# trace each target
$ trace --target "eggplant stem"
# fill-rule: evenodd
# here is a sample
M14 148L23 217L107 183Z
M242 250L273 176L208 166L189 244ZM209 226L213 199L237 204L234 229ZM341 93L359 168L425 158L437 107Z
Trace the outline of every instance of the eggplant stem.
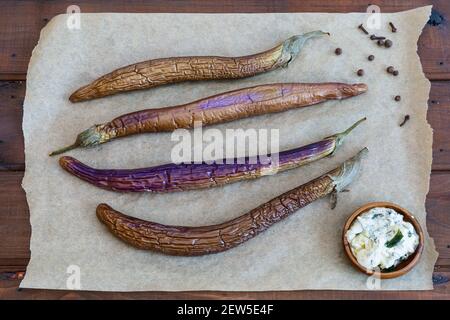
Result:
M329 173L328 175L333 181L334 187L336 192L340 192L346 188L350 184L354 178L358 174L360 167L360 161L363 156L368 153L368 148L366 147L361 150L352 158L346 161L338 168L337 172Z
M78 135L75 142L71 145L50 153L49 156L57 155L70 150L80 147L85 147L94 146L106 142L111 139L111 135L105 134L101 129L106 125L95 125L82 132Z
M364 118L363 118L359 120L346 130L344 132L340 133L340 135L345 136L347 135L361 123L367 119L365 116Z
M335 139L335 147L333 151L330 155L334 155L334 154L339 147L342 143L345 137L361 123L367 119L368 118L364 117L356 122L354 124L344 131L340 133L338 133L328 138L332 138Z
M283 42L283 50L282 54L281 59L285 58L287 60L283 66L287 66L300 52L303 46L307 40L316 37L324 35L331 35L327 32L325 32L318 30L317 31L313 31L299 35L293 36Z
M80 145L80 143L81 142L77 141L71 145L65 147L57 150L50 153L49 152L49 156L52 156L60 154L65 152L71 150L78 148Z

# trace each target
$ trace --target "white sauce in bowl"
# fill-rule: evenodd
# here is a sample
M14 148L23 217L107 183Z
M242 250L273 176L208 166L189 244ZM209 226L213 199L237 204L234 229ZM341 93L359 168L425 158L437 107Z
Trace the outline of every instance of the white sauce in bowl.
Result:
M354 221L349 229L346 233L346 238L350 245L352 251L359 264L371 270L378 268L383 269L388 269L395 266L413 253L414 253L419 243L419 236L411 223L403 221L403 216L392 209L381 207L376 207L358 216Z

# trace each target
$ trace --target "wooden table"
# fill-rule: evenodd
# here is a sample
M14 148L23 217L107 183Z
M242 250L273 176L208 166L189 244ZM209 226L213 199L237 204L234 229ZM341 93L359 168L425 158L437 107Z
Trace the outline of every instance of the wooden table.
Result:
M418 50L426 76L432 81L429 105L428 120L434 130L433 159L430 190L426 200L428 229L435 242L439 255L434 274L434 290L418 292L303 291L249 292L164 292L108 293L18 289L30 256L29 243L31 231L27 202L21 183L24 171L24 144L21 126L27 67L32 51L38 40L40 29L55 15L66 12L66 8L74 1L1 1L0 6L0 299L52 299L95 298L172 299L219 298L260 299L307 299L311 298L334 299L401 299L405 298L422 299L450 299L450 80L450 34L448 22L450 18L450 0L432 0L376 1L383 12L396 12L434 3L434 15L420 37ZM340 12L365 11L369 2L360 0L318 1L313 0L299 1L251 0L203 1L199 0L179 1L87 1L79 0L75 2L83 12L201 12L206 13L233 12Z

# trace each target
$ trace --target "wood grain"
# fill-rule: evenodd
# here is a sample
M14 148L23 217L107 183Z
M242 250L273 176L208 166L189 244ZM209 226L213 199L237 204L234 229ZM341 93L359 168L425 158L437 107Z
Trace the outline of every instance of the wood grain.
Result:
M22 125L23 103L25 95L25 82L23 81L16 82L12 81L0 82L0 171L5 170L24 170L24 142L22 130Z
M426 204L428 213L427 224L429 232L434 239L440 255L435 268L434 279L435 287L433 291L386 292L336 291L250 292L170 292L108 293L43 290L17 290L18 285L17 274L6 272L24 271L29 259L29 240L31 232L28 208L24 192L20 187L24 168L23 138L21 129L22 107L25 91L25 83L18 80L24 80L31 52L37 42L41 28L54 16L64 12L73 1L0 1L0 80L12 80L0 82L0 141L0 180L0 299L194 299L364 299L450 299L450 231L450 134L450 81L433 81L429 104L428 120L434 129L433 156L433 172ZM296 1L292 0L241 0L209 1L198 0L148 1L134 0L125 2L121 1L80 0L75 3L80 6L82 12L287 12L336 12L365 11L369 1L357 0L319 1L313 0ZM444 19L436 26L427 25L419 39L418 50L426 76L432 80L450 80L450 33L448 23L450 16L450 0L406 0L402 1L380 0L378 4L383 12L395 12L433 3L436 17Z
M20 282L19 280L0 280L0 299L59 299L63 300L86 299L153 299L158 300L171 299L175 300L184 299L237 299L246 299L250 300L259 299L271 300L282 299L331 299L335 300L350 299L369 299L384 300L388 299L397 300L412 299L425 300L423 299L445 300L449 299L450 286L448 282L440 285L435 285L435 289L431 291L333 291L329 290L317 291L305 290L307 291L281 291L259 292L231 292L209 291L183 292L160 292L156 291L150 292L104 292L82 291L49 290L27 289L17 289ZM436 272L434 275L435 283L450 277L450 272Z
M31 228L29 220L29 213L24 190L21 187L21 181L23 176L23 172L0 172L0 272L9 271L23 271L28 262L30 256L29 241L31 234Z
M257 13L276 12L366 12L368 1L360 0L319 1L313 0L296 1L282 0L244 1L238 0L216 1L212 0L206 1L197 0L179 1L121 1L117 0L107 1L96 0L94 1L80 0L76 2L82 12L196 12L209 13L232 12L253 12ZM21 80L25 79L28 63L32 50L37 42L41 28L53 17L58 14L65 13L68 6L74 3L69 0L57 1L1 1L0 6L0 80ZM376 2L380 7L382 12L394 12L406 10L426 5L433 4L436 11L445 18L439 26L426 25L419 42L419 53L421 57L423 67L429 79L450 79L450 57L448 53L450 49L448 21L450 17L450 2L446 0L405 0L401 1L381 0Z
M433 81L431 84L430 96L428 101L429 107L427 115L428 121L433 129L433 159L432 170L450 170L450 136L449 132L450 128L450 81Z

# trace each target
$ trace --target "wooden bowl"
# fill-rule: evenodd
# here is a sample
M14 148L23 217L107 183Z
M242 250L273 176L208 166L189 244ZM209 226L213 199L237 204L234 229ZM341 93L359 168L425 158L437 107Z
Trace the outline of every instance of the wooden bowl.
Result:
M353 266L364 273L371 276L373 275L382 279L386 279L395 278L403 275L410 271L418 262L422 253L424 245L424 235L421 226L413 215L405 209L393 203L385 202L373 202L365 205L356 210L348 219L344 226L343 233L343 239L344 249ZM356 218L361 214L375 207L382 207L394 209L398 213L404 215L404 221L411 223L415 229L419 237L419 243L414 253L410 255L407 259L401 262L391 271L380 272L366 269L364 266L360 265L351 250L351 247L346 238L346 233Z

